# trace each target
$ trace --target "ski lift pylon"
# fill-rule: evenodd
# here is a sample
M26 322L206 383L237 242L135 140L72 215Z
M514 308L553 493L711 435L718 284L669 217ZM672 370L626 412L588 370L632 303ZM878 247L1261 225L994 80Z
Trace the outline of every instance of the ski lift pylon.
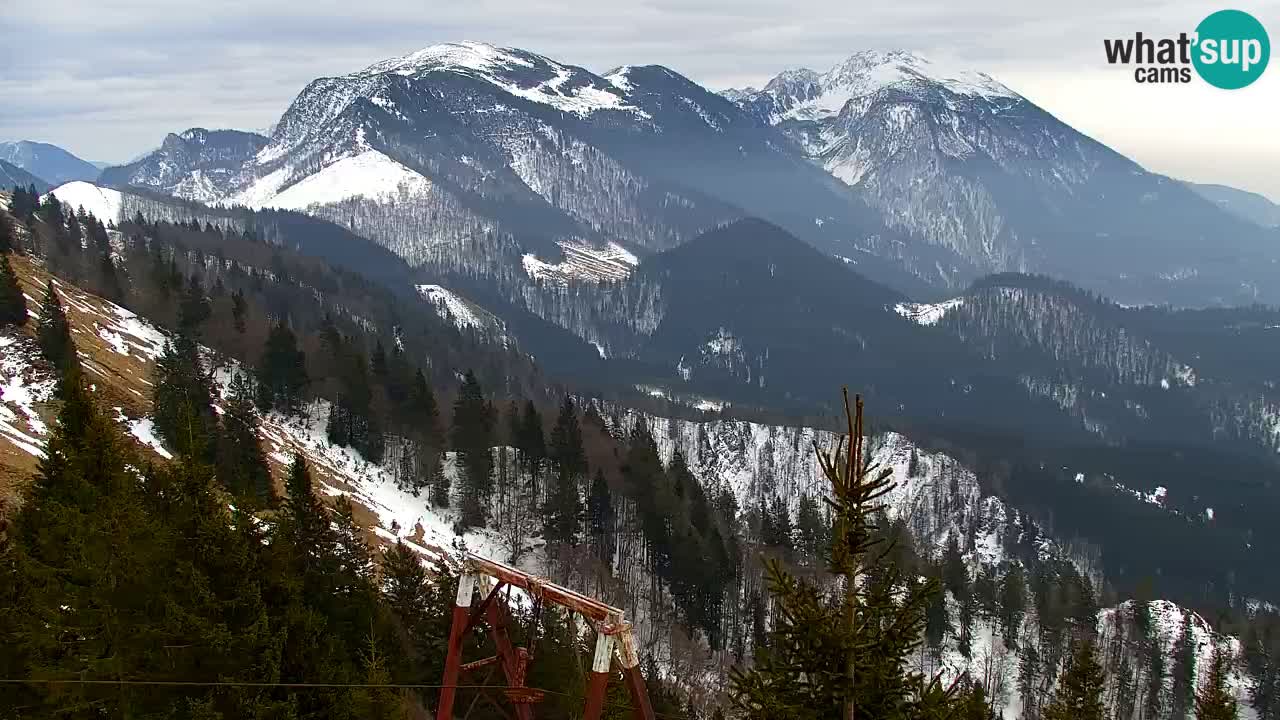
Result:
M436 716L438 720L453 720L453 706L461 672L495 664L500 665L507 681L503 692L513 706L517 720L533 720L535 705L543 699L544 691L525 686L528 665L534 659L544 603L550 602L582 615L596 631L596 645L586 695L582 720L598 720L603 710L605 695L615 653L624 676L636 720L655 720L636 653L631 624L625 620L623 611L593 598L544 580L507 565L467 553L463 560ZM536 606L528 649L513 647L508 628L510 614L499 593L504 586L520 588L533 596ZM462 643L466 633L484 617L497 651L494 657L462 664ZM478 588L483 600L473 609L472 600Z

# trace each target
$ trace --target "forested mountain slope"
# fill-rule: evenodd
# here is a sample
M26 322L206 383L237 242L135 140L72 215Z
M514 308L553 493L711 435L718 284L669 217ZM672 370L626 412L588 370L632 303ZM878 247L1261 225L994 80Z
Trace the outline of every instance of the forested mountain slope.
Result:
M586 411L556 402L522 358L486 338L462 332L430 302L412 316L402 305L399 324L389 323L392 295L301 253L265 244L243 231L146 221L109 230L90 219L67 219L48 203L17 231L24 248L41 250L49 267L126 300L168 329L175 344L163 349L160 332L140 319L118 328L126 313L65 283L55 291L69 314L84 313L74 340L101 338L105 347L82 360L95 395L147 366L153 373L134 397L166 392L188 375L173 372L182 334L194 332L214 351L199 361L220 365L206 417L254 417L264 457L278 479L291 450L303 453L323 494L357 503L339 524L374 542L401 539L437 555L460 530L470 545L487 553L504 553L633 608L642 622L645 650L701 712L709 712L728 666L745 660L771 621L760 600L760 553L811 569L823 541L810 442L829 443L831 435L799 427L753 425L737 421L689 422L650 416L595 402ZM901 435L887 434L873 442L875 457L892 468L901 488L893 496L886 531L897 533L903 566L949 576L942 623L919 660L924 667L978 673L991 660L1005 689L1001 706L1009 718L1025 703L1042 703L1050 696L1067 640L1107 602L1108 551L1073 536L1060 541L1035 514L1016 510L955 456L925 450ZM1166 625L1182 611L1160 603L1130 611L1105 610L1096 622L1125 629L1116 658L1139 662L1144 647L1172 647L1177 638ZM172 416L156 410L146 444L182 459L181 437L165 433ZM242 415L245 397L233 375L237 368L255 368L259 414ZM428 405L417 388L411 357L430 360L424 379L441 391ZM1013 689L1021 661L1034 647L1038 664L1025 691ZM1241 673L1240 686L1268 676L1264 644L1260 664ZM865 288L867 305L900 297L875 286ZM1134 676L1164 680L1174 669L1146 670ZM134 373L108 371L117 358L127 359ZM1191 637L1208 638L1203 621L1191 621ZM307 385L291 374L301 353ZM751 266L761 263L744 244L740 256ZM422 422L434 404L440 424ZM131 431L143 427L141 415L126 424ZM1202 668L1210 645L1199 640ZM1229 621L1244 628L1244 609ZM458 383L467 366L479 370ZM213 463L221 474L229 458ZM521 394L536 402L515 404Z

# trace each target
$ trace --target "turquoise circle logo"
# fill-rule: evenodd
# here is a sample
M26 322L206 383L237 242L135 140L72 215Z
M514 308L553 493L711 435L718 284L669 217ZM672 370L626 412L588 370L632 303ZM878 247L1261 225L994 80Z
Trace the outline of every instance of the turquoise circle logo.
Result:
M1263 25L1250 14L1239 10L1221 10L1206 17L1196 28L1197 37L1192 59L1195 68L1200 77L1213 86L1223 89L1238 89L1248 86L1260 77L1268 64L1270 52L1269 38Z

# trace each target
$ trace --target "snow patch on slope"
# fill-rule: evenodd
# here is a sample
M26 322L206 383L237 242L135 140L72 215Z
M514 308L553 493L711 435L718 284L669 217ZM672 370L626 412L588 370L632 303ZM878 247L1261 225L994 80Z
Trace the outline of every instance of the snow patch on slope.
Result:
M958 297L938 303L899 303L894 306L894 310L900 315L918 324L926 326L936 325L945 315L948 311L964 305L964 297Z
M563 284L571 280L612 281L625 279L639 263L638 257L617 243L611 242L602 248L579 242L557 241L566 258L560 263L548 263L530 252L522 256L522 266L531 279Z
M119 222L122 218L123 196L121 192L108 188L104 188L85 181L73 181L57 187L48 193L53 195L64 205L74 209L83 208L105 224L112 222Z
M52 398L56 380L53 375L37 367L31 360L39 354L32 341L26 336L0 335L0 435L28 454L44 458L43 446L49 429L35 408L36 404L48 402Z
M483 328L485 324L469 303L450 290L439 285L429 284L415 286L420 295L438 308L441 312L442 316L453 321L460 328Z
M429 194L433 184L423 176L378 151L368 150L354 156L344 158L284 189L278 189L287 175L287 170L278 170L260 179L232 201L255 209L265 207L289 210L302 210L313 206L332 204L351 198L362 197L379 201L392 199L401 195L419 196Z

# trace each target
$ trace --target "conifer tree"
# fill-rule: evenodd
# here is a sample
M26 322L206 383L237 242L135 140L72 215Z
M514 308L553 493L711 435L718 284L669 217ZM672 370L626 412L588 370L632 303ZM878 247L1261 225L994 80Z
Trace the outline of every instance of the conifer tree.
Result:
M6 640L6 651L24 658L29 670L44 676L105 680L160 670L154 662L154 645L165 636L154 613L156 588L173 580L160 575L156 554L164 549L161 531L146 512L141 486L131 468L138 465L115 424L95 407L75 365L68 367L63 381L63 409L26 499L15 521L12 536L14 560L22 581L13 616L19 624L16 648ZM45 690L40 701L49 715L64 707L91 707L106 717L125 717L146 712L150 698L145 693L102 685L68 685Z
M587 474L587 461L583 447L581 428L577 412L571 397L565 396L552 432L550 442L550 459L554 464L559 475L576 484Z
M1000 618L1003 635L1006 644L1011 647L1016 647L1025 608L1025 584L1021 564L1014 563L1009 566L1002 583L1000 593Z
M614 536L615 514L612 497L607 481L601 469L597 468L591 486L588 501L588 519L593 553L596 558L607 565L612 562L615 546Z
M124 283L109 250L99 255L98 270L102 295L113 302L123 302L126 295Z
M242 334L246 332L247 305L242 291L238 289L232 294L232 309L233 325L236 332Z
M194 339L186 334L181 334L166 343L163 353L155 363L153 386L153 416L156 430L170 448L180 454L204 461L211 461L216 447L217 417L212 406L212 380L199 355L199 348Z
M779 719L818 718L943 718L952 712L952 695L907 667L925 624L925 606L938 589L936 583L917 583L898 572L881 572L875 582L860 582L875 558L877 501L892 489L892 468L877 468L864 445L861 397L851 407L846 392L845 405L848 430L831 453L818 452L819 463L831 487L833 537L828 569L835 581L833 592L794 577L775 559L768 563L769 586L779 610L770 644L750 671L732 671L734 702L746 717Z
M945 636L949 629L947 607L944 593L938 593L931 597L926 607L926 615L925 636L927 644L936 654L940 649ZM935 568L934 573L938 572Z
M817 498L810 493L803 493L798 503L795 526L798 549L804 557L811 559L817 564L822 565L830 542L830 529Z
M332 554L336 542L327 513L314 493L309 469L302 454L295 454L286 479L286 497L284 505L284 527L285 535L299 554L299 558L305 566L307 558L315 559L327 553Z
M531 494L535 499L541 499L538 482L543 462L547 455L547 449L541 413L530 399L524 406L521 418L519 438L515 444L521 452L521 459L525 466L524 469L529 478Z
M1096 649L1091 638L1078 643L1062 674L1053 702L1043 709L1043 720L1105 720L1106 716L1102 698L1105 687L1105 679L1102 667L1096 656Z
M259 410L267 412L273 409L285 413L296 413L301 404L303 390L308 382L305 355L298 347L297 339L292 330L283 323L277 323L270 332L265 345L259 371L258 381L257 402Z
M0 212L0 253L8 253L13 252L19 248L19 243L16 234L15 224L7 213ZM18 202L18 196L16 191L10 207L17 217L17 211L15 208Z
M191 335L193 337L199 337L201 325L211 316L211 307L198 277L194 273L189 279L180 302L178 324L179 332Z
M441 449L439 408L436 398L422 371L419 367L415 372L409 394L406 421L410 428L418 434L429 447L437 450Z
M220 479L236 496L250 502L256 507L263 507L271 502L273 493L270 470L258 438L258 419L252 382L246 374L237 371L232 377L222 419L222 431L219 437L218 470Z
M943 582L945 587L957 600L961 600L969 591L968 571L961 552L956 534L952 533L949 537L943 556Z
M773 495L764 511L763 538L765 544L788 552L794 549L794 529L788 506L784 499L777 495Z
M1238 716L1238 705L1229 683L1232 658L1230 651L1222 646L1217 646L1214 650L1208 676L1195 699L1196 720L1236 720Z
M451 486L450 478L445 471L443 457L438 457L430 478L430 498L433 505L444 508L449 506Z
M400 664L409 671L405 679L410 682L437 683L443 670L451 621L451 592L456 586L456 573L442 565L435 565L429 575L421 556L402 542L396 544L383 554L381 592L387 606L402 629L403 651L408 662Z
M0 325L26 325L28 314L26 300L20 284L10 262L8 255L4 255L0 260Z
M954 716L954 720L994 720L994 713L986 697L986 692L982 684L970 682L959 700L957 711Z
M1169 696L1171 719L1176 720L1183 720L1194 706L1195 700L1196 661L1195 654L1196 647L1191 620L1192 614L1188 611L1184 615L1177 639L1172 649L1172 666L1171 670L1172 680Z
M473 372L467 371L454 407L453 444L458 454L463 484L461 520L462 527L483 527L487 519L488 504L492 489L491 473L492 469L491 447L494 428L493 413Z
M71 337L70 326L51 279L47 284L45 294L41 304L40 315L36 336L43 355L61 374L64 379L68 376L70 368L79 364L75 345Z
M375 349L372 355L370 364L373 375L380 379L385 379L388 373L388 368L387 355L380 339L378 339L375 345Z
M544 512L546 519L544 534L548 542L566 545L573 544L580 534L583 509L576 476L572 474L571 465L557 463L551 494Z

